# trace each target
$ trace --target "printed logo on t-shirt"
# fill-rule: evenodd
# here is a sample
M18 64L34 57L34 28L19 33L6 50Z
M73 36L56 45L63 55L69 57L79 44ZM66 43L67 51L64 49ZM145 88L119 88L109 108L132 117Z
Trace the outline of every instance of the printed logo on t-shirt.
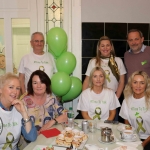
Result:
M14 136L10 131L8 134L7 132L6 138L6 142L2 148L2 150L6 150L9 146L10 149L12 149L12 144L14 140Z
M141 65L143 65L147 64L147 60L146 60L142 62L141 61Z
M11 122L10 124L10 122L2 125L4 126L2 127L6 128L13 127L13 126L17 126L19 124L16 122Z
M3 130L3 123L1 117L0 120L0 136Z
M44 64L48 64L48 61L34 61L34 63L36 63L41 64L39 63Z
M95 103L102 104L106 104L108 102L105 100L90 100L90 103Z
M93 120L94 119L98 118L100 121L101 117L100 116L102 112L101 113L101 108L100 107L96 107L95 110L95 115L93 116Z
M141 117L139 112L137 112L135 113L136 121L138 126L137 130L138 134L141 129L145 134L146 131L144 127L143 126L143 121L142 117Z
M45 69L44 66L39 66L39 70L43 71L44 73Z
M143 113L147 111L147 108L145 107L131 107L131 111L137 112L138 111Z

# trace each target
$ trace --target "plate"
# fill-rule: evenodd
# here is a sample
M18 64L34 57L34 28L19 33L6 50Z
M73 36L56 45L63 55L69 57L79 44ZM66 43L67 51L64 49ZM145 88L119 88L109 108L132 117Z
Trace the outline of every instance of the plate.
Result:
M112 128L112 125L111 124L103 123L97 123L95 127L100 130L102 129L100 128L104 128L107 127Z
M125 126L127 126L122 124L117 126L117 130L121 131L125 130ZM136 128L132 127L132 131L136 130L134 129Z
M88 139L86 140L81 142L80 146L77 148L78 150L83 149L83 148L86 143ZM66 147L68 146L62 145L60 145L56 144L55 139L51 144L51 145L55 145L62 146ZM57 147L58 146L56 146L56 147ZM66 149L65 148L65 150L66 150Z
M98 141L105 144L112 144L116 142L115 137L113 141L109 142L105 142L101 141L101 136L100 138L99 136Z
M44 150L42 149L47 147L48 146L44 145L36 145L33 150ZM52 146L56 149L54 150L66 150L66 148L62 147Z
M122 141L127 142L133 142L137 140L137 136L133 136L133 138L131 139L124 139L120 138Z
M126 148L126 150L136 150L138 149L133 147L127 146L125 146ZM112 150L122 150L124 146L120 146L121 147L118 147Z

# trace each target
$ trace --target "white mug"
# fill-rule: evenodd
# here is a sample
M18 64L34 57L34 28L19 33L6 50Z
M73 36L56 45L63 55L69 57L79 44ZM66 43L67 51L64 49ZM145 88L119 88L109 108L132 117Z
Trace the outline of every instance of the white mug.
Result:
M136 138L137 135L132 133L134 132L131 130L124 130L122 133L122 138L128 140L133 140L131 139Z

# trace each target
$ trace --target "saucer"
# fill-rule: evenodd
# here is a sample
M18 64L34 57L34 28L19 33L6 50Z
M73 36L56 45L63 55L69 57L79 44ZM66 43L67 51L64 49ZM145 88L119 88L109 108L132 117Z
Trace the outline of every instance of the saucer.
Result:
M122 141L127 142L133 142L137 140L137 136L133 136L132 139L124 139L120 138Z
M125 127L126 126L122 124L117 126L117 130L121 132L121 131L126 130ZM135 129L136 128L132 127L131 131L134 131Z
M101 140L101 136L100 138L99 136L98 141L104 144L111 144L116 142L115 138L110 142L104 142Z

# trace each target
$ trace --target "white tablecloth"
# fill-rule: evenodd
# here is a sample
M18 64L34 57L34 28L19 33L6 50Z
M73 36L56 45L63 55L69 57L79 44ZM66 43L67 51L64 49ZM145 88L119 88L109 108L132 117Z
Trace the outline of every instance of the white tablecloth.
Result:
M120 139L120 134L118 130L116 129L119 124L117 125L112 125L112 130L114 135L116 139L116 142L111 144L104 144L98 141L98 139L101 135L101 133L99 129L96 129L94 133L89 132L88 135L88 139L86 143L87 144L96 144L98 147L103 148L105 149L103 150L111 150L120 146L121 145L115 143L121 142L126 144L126 142L122 142ZM26 150L33 150L33 148L37 145L47 145L47 146L51 144L55 139L57 137L48 138L44 137L46 136L40 135L36 138L38 139L34 142L31 142L28 146L23 149ZM58 125L52 127L52 128L56 128L60 130L60 131L64 129L63 128L62 125L58 124ZM143 149L142 145L140 145L136 148L139 150L143 150ZM75 120L76 122L80 123L83 121L81 120ZM77 126L74 127L78 129L81 130L78 126ZM139 137L137 137L138 140L136 141L140 141ZM98 123L104 123L100 121L99 121Z

